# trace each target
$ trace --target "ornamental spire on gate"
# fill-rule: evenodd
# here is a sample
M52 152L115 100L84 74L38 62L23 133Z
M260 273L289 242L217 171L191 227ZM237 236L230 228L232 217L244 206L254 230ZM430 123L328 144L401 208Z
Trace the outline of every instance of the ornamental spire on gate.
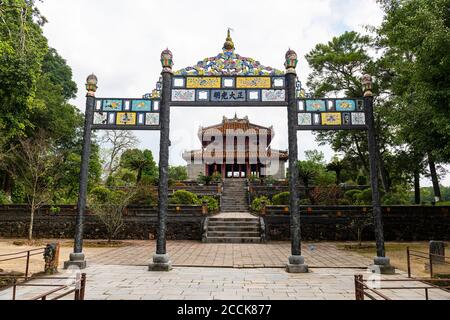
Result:
M235 53L235 45L231 36L231 30L229 27L226 40L223 47L223 51L214 57L206 58L199 62L194 66L185 68L174 73L174 75L193 76L281 76L286 73L283 71L261 65L260 62L252 58L243 57Z

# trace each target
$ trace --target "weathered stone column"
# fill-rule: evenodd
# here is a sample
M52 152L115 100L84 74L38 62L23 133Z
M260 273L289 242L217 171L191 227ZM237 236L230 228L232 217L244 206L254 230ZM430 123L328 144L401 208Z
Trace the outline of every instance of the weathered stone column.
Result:
M374 258L374 264L370 268L374 273L389 274L395 273L395 268L391 267L390 260L387 256L386 258L384 235L384 230L382 218L382 212L379 188L379 184L377 156L377 144L373 106L372 77L369 75L365 75L362 80L364 88L364 100L366 119L368 130L368 143L370 166L370 170L372 193L373 213L375 233L376 239L377 257Z
M309 270L302 255L301 244L301 228L298 191L297 187L299 178L297 165L298 161L298 152L297 131L298 119L296 95L296 68L298 61L297 55L294 51L289 50L286 55L286 85L288 108L288 129L289 151L289 180L290 202L291 228L292 251L292 255L289 259L287 267L287 272L292 273L307 273Z
M170 107L172 84L172 77L173 55L167 48L161 55L161 61L163 68L162 74L163 84L160 111L160 121L161 125L160 138L159 182L158 228L157 235L157 248L156 253L153 257L153 261L149 267L149 271L168 271L172 270L172 265L169 256L166 251L166 231L167 225L168 203L169 171L169 158L170 136Z
M72 266L75 266L81 269L86 268L86 263L85 256L83 252L83 227L87 201L87 196L88 176L91 147L91 128L93 123L95 103L95 93L97 89L98 78L93 74L87 78L86 87L87 91L84 132L80 174L79 183L79 193L77 207L76 228L74 242L74 251L70 256L70 260L64 263L64 268L67 269Z

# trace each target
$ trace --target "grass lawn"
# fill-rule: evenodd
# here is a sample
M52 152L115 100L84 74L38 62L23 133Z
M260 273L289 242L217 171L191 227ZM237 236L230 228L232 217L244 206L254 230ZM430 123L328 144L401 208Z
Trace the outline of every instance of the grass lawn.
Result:
M418 251L426 253L425 256L428 255L429 249L429 242L410 242L406 243L392 242L388 242L386 245L387 256L391 259L391 264L398 269L407 272L407 246L412 250ZM429 277L430 275L429 270L425 269L425 264L429 263L429 261L425 259L416 257L411 257L411 266L412 274L417 277ZM349 250L373 259L376 255L376 249L372 241L369 243L365 242L362 249L358 249L354 246ZM441 272L446 274L450 274L450 264L439 268L435 267L435 272ZM446 257L450 257L450 248L446 247ZM337 246L341 249L348 250L344 244L340 244Z

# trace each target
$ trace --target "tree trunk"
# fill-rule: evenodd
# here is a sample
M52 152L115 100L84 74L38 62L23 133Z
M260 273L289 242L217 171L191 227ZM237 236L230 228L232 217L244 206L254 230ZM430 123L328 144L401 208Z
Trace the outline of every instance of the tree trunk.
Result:
M434 159L434 158L431 152L428 152L428 159L433 186L435 197L436 202L440 202L441 200L441 192L440 188L439 179L437 175L436 166Z
M31 242L33 238L33 230L34 218L35 210L34 201L32 201L31 209L30 222L28 234L28 240Z
M420 173L418 169L417 168L414 172L414 179L415 197L415 203L416 205L420 205L421 203L421 197L420 178Z

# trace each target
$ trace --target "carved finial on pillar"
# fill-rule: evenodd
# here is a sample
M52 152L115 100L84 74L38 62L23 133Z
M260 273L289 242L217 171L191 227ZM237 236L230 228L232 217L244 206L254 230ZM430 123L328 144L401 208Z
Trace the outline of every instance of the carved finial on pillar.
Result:
M363 85L364 95L365 97L369 97L373 96L373 92L372 91L373 87L372 76L368 74L366 74L362 77L361 81Z
M90 75L89 75L86 81L86 85L87 95L90 96L95 96L98 86L97 87L98 82L98 78L94 75L96 74L92 74Z
M173 55L172 53L168 48L161 53L161 63L163 68L163 72L168 72L172 73L173 61Z
M287 74L290 73L296 74L296 69L298 62L298 57L295 51L289 49L286 54L286 63L285 61L286 72Z

